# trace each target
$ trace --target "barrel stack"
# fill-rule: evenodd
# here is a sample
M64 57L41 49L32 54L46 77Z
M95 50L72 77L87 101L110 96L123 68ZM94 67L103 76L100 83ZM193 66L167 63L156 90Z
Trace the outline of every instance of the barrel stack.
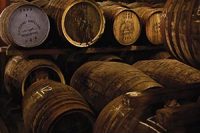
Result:
M200 25L199 21L200 7L200 0L151 0L115 0L111 1L105 0L0 0L0 106L0 133L121 133L196 133L200 132L200 93L199 50L199 43Z

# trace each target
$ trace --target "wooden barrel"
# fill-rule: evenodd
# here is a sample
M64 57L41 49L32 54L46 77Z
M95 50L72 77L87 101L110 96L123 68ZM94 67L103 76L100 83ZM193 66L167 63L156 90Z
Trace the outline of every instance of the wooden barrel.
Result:
M35 5L25 2L17 2L19 3L14 3L9 6L1 13L0 22L0 36L3 41L8 45L14 45L26 48L30 48L38 46L42 44L47 38L49 34L50 26L49 20L47 15L40 8Z
M180 62L176 60L172 59L165 59L161 60L149 60L136 62L133 66L134 67L142 71L161 84L166 87L172 89L188 88L192 88L198 86L200 83L200 71L194 68Z
M163 122L163 118L165 114L159 114L162 116L159 116L155 113L165 106L167 108L171 109L180 107L180 104L176 105L172 99L175 99L180 102L180 101L185 100L191 97L199 96L200 92L199 88L193 88L191 89L172 89L174 90L166 89L156 89L146 92L141 92L135 91L127 93L118 97L111 102L102 110L97 119L94 128L94 133L194 133L199 132L199 123L194 121L188 120L190 121L184 120L186 123L183 124L183 121L179 121L184 118L180 116L186 116L186 113L189 112L188 114L191 116L199 115L199 104L197 109L188 108L187 110L174 112L174 121L164 121L165 122L169 122L168 124L176 126L171 129L165 125L159 123L158 116ZM170 117L170 114L166 114L166 117ZM171 101L170 106L168 101ZM185 124L190 122L188 121L192 122L189 124ZM192 113L194 110L194 115ZM197 120L198 118L194 119ZM187 118L190 119L190 117Z
M133 11L125 7L124 7L117 3L116 4L113 2L102 2L100 4L104 12L104 15L106 19L107 23L105 32L108 32L104 40L109 40L112 38L116 40L120 45L124 45L125 46L130 45L136 42L140 35L141 31L140 21L136 13Z
M143 101L140 101L134 100L138 97L140 97L141 93L137 92L129 92L116 98L112 101L102 110L97 119L94 128L94 132L97 133L167 133L167 131L164 127L157 123L155 117L153 113L155 109L152 108L150 104L144 104L141 102L146 100L142 99L141 100ZM157 100L158 104L160 102L158 98ZM151 100L148 96L146 99Z
M128 6L137 13L145 27L145 30L146 36L149 41L150 42L155 45L159 45L163 44L163 38L161 32L160 26L161 20L162 10L164 9L160 8L152 8L151 5L140 3L132 3L134 4L129 4Z
M166 4L163 14L163 19L162 26L163 30L162 31L165 38L165 43L168 49L173 56L179 60L186 63L194 66L198 68L200 67L200 59L198 58L200 54L199 50L199 46L198 46L200 42L199 35L200 35L199 12L200 2L197 0L186 1L178 0L177 1L169 0Z
M49 16L56 22L57 28L60 36L61 36L70 43L74 46L79 47L87 47L95 43L100 37L103 34L105 25L105 21L102 10L99 7L94 1L88 0L77 0L79 1L73 0L50 0L48 5L44 8Z
M27 92L24 97L23 102L23 116L24 120L25 128L28 133L62 133L66 132L77 133L92 133L93 126L94 120L94 114L90 109L88 105L80 94L75 90L69 86L56 82L49 80L42 80L33 84L29 87Z
M51 79L60 82L65 83L65 80L63 75L61 71L53 62L43 59L31 59L33 60L26 59L20 56L16 56L16 57L11 58L8 62L5 69L4 80L5 85L7 92L13 96L13 97L18 99L25 94L26 90L32 83L37 81L41 79Z
M90 104L93 109L94 110L98 113L101 109L113 99L118 96L127 92L132 91L145 91L156 88L161 88L162 86L140 71L127 64L116 62L91 61L83 65L73 74L70 85L74 88L78 90L87 100Z

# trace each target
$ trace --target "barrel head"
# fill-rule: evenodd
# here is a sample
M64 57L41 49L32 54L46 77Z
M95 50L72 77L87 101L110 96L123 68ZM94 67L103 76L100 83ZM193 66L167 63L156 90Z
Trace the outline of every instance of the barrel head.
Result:
M141 29L140 24L139 18L137 16L133 11L129 10L125 10L121 12L116 16L116 17L114 21L113 27L113 31L115 38L120 44L125 45L130 45L132 44L139 38Z
M87 47L91 45L98 40L98 39L104 31L105 20L104 19L102 11L99 8L94 2L86 1L76 1L66 8L62 16L62 32L63 32L66 39L72 44L77 47Z
M15 10L13 12L10 17L9 21L8 28L10 35L11 39L12 37L13 42L19 46L27 48L35 47L40 45L45 41L48 36L50 28L50 23L47 15L39 8L37 6L25 4L19 7Z

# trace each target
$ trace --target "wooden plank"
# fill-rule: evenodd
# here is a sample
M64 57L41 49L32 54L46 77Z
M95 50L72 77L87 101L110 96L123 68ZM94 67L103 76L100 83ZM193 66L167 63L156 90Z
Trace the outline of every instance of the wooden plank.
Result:
M28 56L31 55L59 55L64 54L77 53L88 54L105 53L121 52L136 51L146 51L157 50L159 51L164 50L164 46L147 46L145 45L139 46L131 45L133 46L121 47L99 47L97 48L93 47L76 49L78 48L43 48L25 49L20 49L13 46L1 47L0 48L0 53L7 53L5 54L9 56L22 55Z

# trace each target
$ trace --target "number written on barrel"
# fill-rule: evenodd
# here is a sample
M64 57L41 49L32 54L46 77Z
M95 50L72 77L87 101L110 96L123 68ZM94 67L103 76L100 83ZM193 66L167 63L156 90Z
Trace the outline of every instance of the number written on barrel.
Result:
M53 88L49 86L46 86L44 87L38 91L37 91L32 95L32 99L35 101L36 101L41 98L43 98L45 94L52 91L53 89Z

